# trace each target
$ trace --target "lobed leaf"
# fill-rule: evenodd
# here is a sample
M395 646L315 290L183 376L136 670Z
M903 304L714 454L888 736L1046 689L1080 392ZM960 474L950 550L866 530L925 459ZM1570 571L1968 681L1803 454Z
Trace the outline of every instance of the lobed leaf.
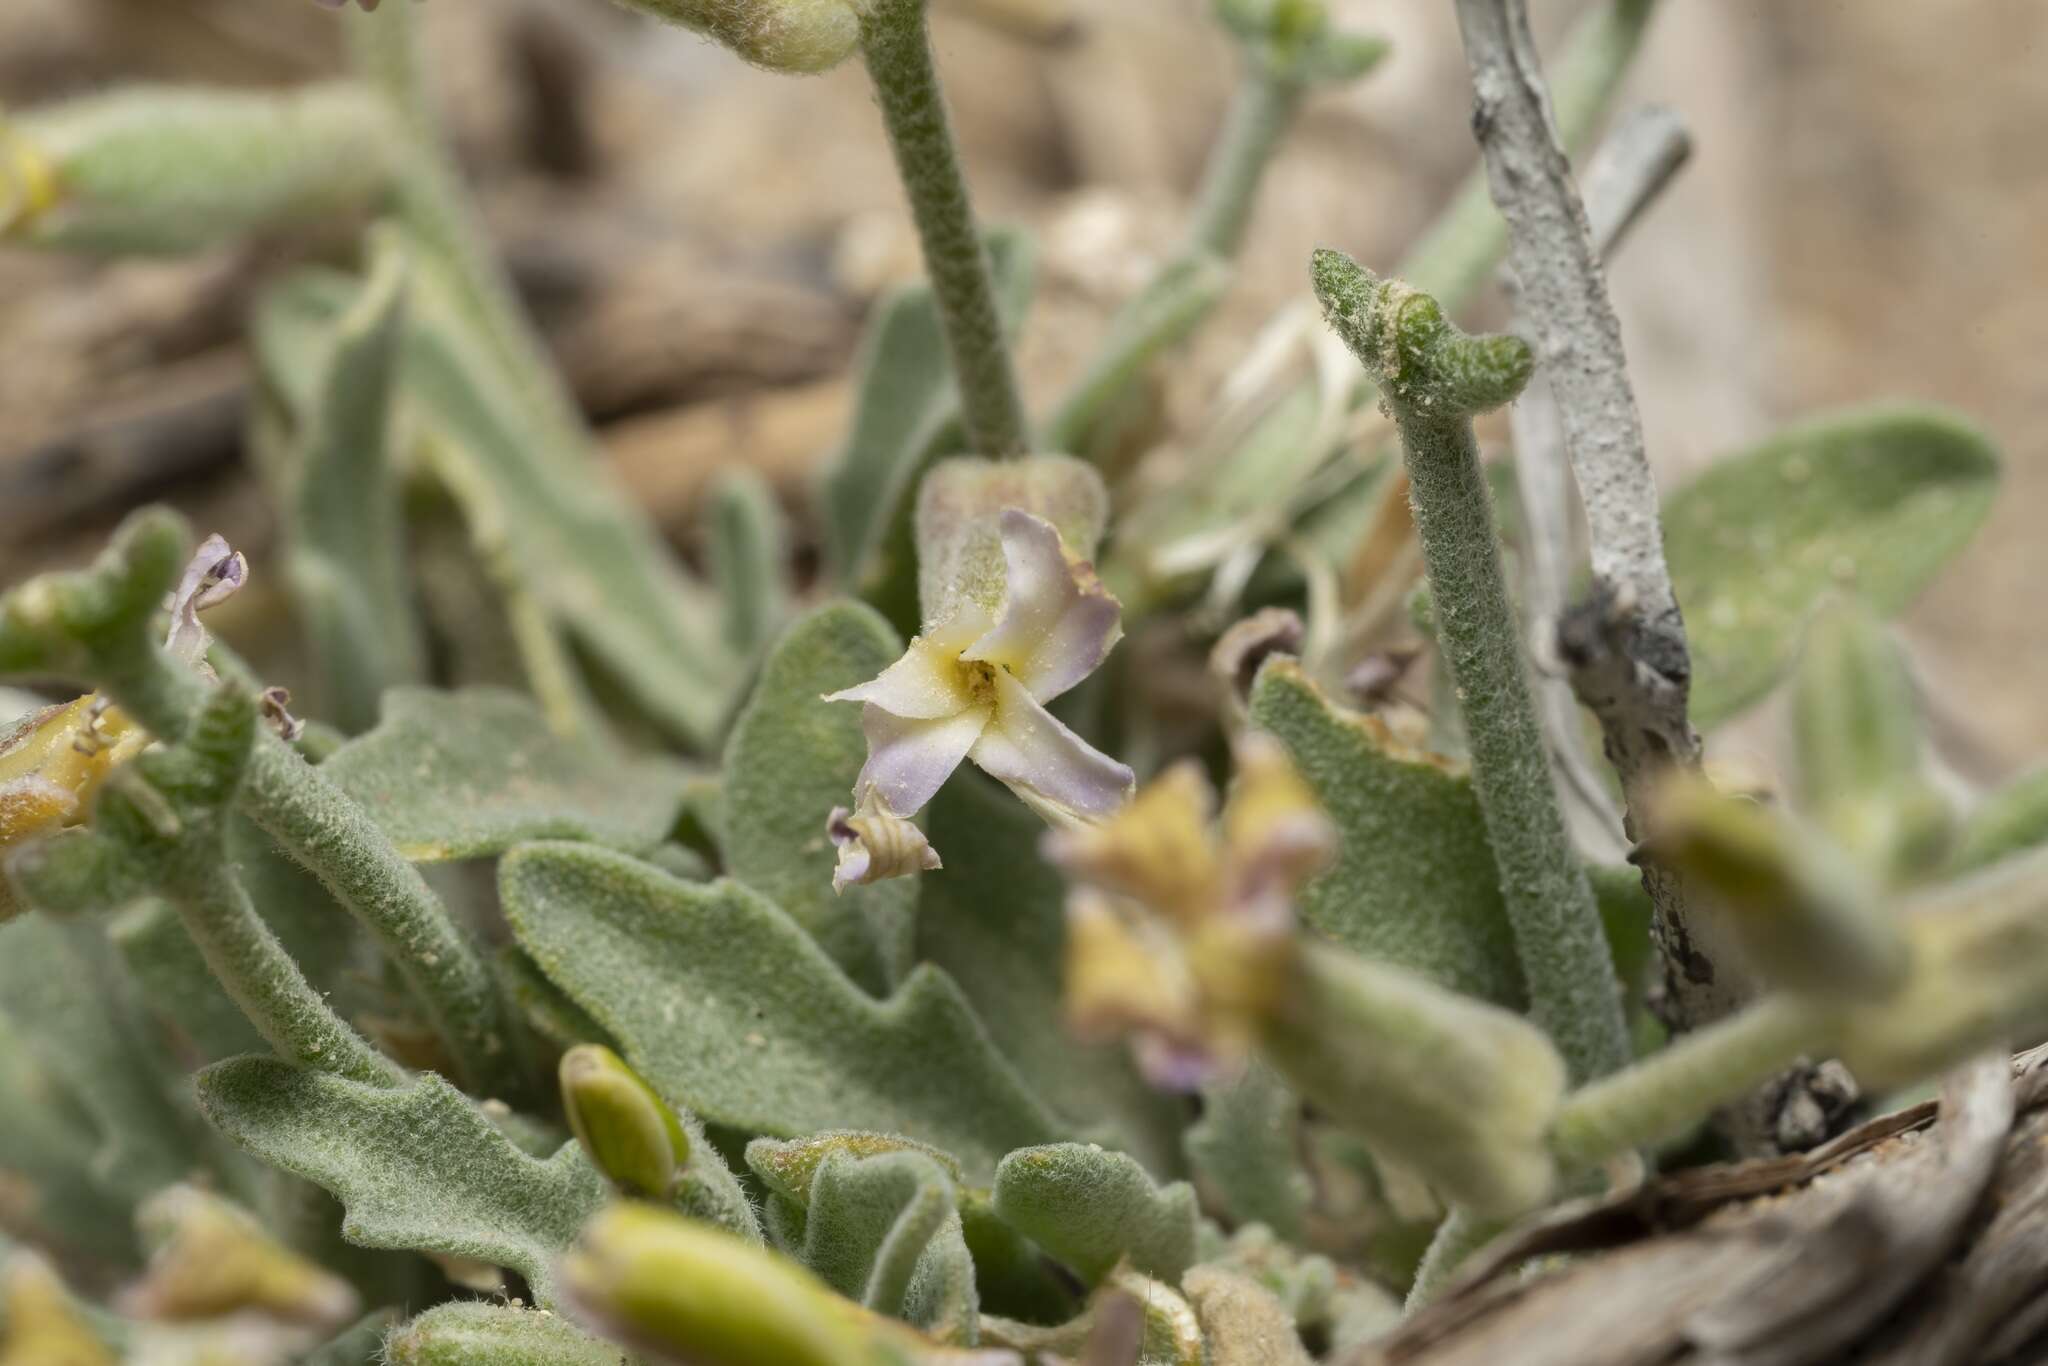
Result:
M526 1280L538 1305L556 1305L552 1261L571 1243L585 1219L604 1202L609 1188L572 1142L544 1161L524 1153L469 1098L435 1074L422 1074L400 1088L377 1087L294 1068L275 1060L249 1057L216 1064L197 1075L200 1108L219 1130L254 1156L333 1193L347 1208L344 1237L360 1246L412 1250L472 1259L514 1270Z
M1337 861L1303 889L1296 903L1306 922L1354 952L1413 970L1452 990L1516 1009L1527 1003L1525 990L1487 833L1468 771L1437 756L1406 748L1374 717L1334 706L1292 659L1274 659L1261 670L1250 699L1251 722L1279 738L1342 836Z
M1055 1137L1060 1127L997 1052L957 986L937 968L922 965L889 999L877 1002L861 991L790 918L760 894L738 883L687 884L617 852L582 845L538 844L515 849L499 866L504 912L522 946L547 975L616 1038L629 1063L660 1091L710 1122L749 1132L788 1136L848 1126L915 1137L957 1155L971 1180L1013 1148Z
M666 840L679 821L691 772L681 764L659 757L623 758L599 741L566 739L552 732L532 700L508 691L481 687L455 692L407 687L387 692L377 727L340 747L320 768L344 793L362 805L406 858L419 863L495 856L522 842L547 838L584 840L637 853L648 853Z
M1181 1182L1160 1188L1133 1158L1090 1144L1059 1143L1021 1150L1007 1156L996 1171L992 1205L998 1217L1027 1235L1092 1285L1127 1258L1136 1271L1175 1283L1195 1258L1197 1209L1192 1188Z
M754 692L735 725L725 751L723 801L724 854L730 875L774 900L852 979L873 994L882 995L910 970L918 880L899 878L833 893L832 878L836 854L825 828L833 807L850 804L854 783L868 752L858 706L823 701L823 695L872 679L902 654L904 645L878 613L858 603L840 602L820 607L797 621L771 649Z
M1999 478L1999 457L1982 433L1944 412L1924 407L1855 409L1802 424L1715 465L1665 500L1663 520L1670 569L1692 648L1692 716L1704 729L1731 717L1762 696L1789 669L1807 616L1822 597L1851 588L1877 612L1887 616L1901 611L1968 542L1991 509Z

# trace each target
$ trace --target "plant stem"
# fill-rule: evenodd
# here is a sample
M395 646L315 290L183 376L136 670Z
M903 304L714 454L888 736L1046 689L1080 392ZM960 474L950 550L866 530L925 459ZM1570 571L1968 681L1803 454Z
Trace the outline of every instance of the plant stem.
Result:
M1668 1047L1567 1097L1553 1130L1552 1148L1567 1167L1590 1167L1618 1153L1678 1136L1725 1104L1786 1069L1803 1054L1829 1046L1836 1017L1824 1007L1800 998L1782 995L1765 998L1737 1014L1672 1042Z
M1472 428L1472 416L1510 400L1528 380L1532 362L1527 347L1512 337L1467 338L1446 323L1435 301L1400 284L1380 282L1337 253L1321 252L1315 262L1316 285L1333 325L1377 381L1399 428L1439 638L1466 724L1474 785L1500 873L1502 893L1529 989L1533 1017L1553 1038L1579 1084L1612 1071L1628 1061L1629 1046L1618 986L1596 905L1559 804L1520 649L1520 635L1506 588L1488 490Z
M211 972L267 1042L284 1058L296 1064L377 1086L401 1082L404 1073L338 1017L258 914L225 862L210 858L185 885L166 890Z
M267 730L257 738L237 801L242 810L327 887L367 928L426 1009L448 1045L469 1086L486 1095L516 1095L523 1086L492 978L477 950L422 879L363 810ZM206 696L207 684L144 639L127 648L102 651L95 670L103 691L162 740L182 738Z
M965 429L974 453L993 458L1023 455L1031 449L1029 425L997 305L988 251L976 223L931 50L923 0L877 0L863 15L863 52L915 222L961 398Z
M1461 1265L1505 1228L1504 1222L1475 1214L1462 1206L1452 1209L1436 1229L1418 1269L1405 1303L1405 1312L1411 1314L1430 1303L1449 1283Z
M1247 72L1234 95L1217 143L1209 156L1181 255L1206 253L1225 259L1234 258L1241 249L1260 185L1280 142L1297 114L1304 92L1302 85L1276 76L1268 69L1256 68Z

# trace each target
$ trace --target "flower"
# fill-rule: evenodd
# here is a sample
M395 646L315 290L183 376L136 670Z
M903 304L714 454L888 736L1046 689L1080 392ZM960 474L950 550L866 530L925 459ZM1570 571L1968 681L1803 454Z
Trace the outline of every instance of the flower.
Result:
M1099 666L1120 635L1120 604L1099 584L1090 565L1071 555L1051 522L1009 507L998 517L1005 578L1000 612L992 614L968 594L955 596L948 617L912 640L902 658L867 683L827 695L826 701L860 701L869 753L855 786L856 818L905 820L925 805L963 759L973 761L1056 825L1083 823L1108 817L1129 799L1135 780L1130 768L1097 751L1047 711L1044 704L1073 688Z
M1276 740L1252 734L1237 746L1237 781L1219 823L1213 820L1216 794L1195 762L1178 763L1148 785L1128 806L1098 827L1053 832L1045 852L1077 885L1069 897L1066 969L1069 1020L1083 1036L1133 1035L1139 1066L1157 1086L1190 1090L1248 1051L1258 1021L1283 992L1295 950L1293 890L1328 861L1337 835Z
M846 887L942 868L940 857L914 823L883 810L871 802L857 811L835 806L828 819L827 834L839 851L832 881L835 893L843 892Z

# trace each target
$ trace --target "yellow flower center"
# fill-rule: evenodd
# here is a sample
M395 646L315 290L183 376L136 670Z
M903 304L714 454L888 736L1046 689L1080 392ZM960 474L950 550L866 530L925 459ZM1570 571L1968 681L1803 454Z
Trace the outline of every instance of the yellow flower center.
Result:
M997 666L986 661L974 660L960 660L959 665L962 685L976 706L993 706L996 701L996 684Z

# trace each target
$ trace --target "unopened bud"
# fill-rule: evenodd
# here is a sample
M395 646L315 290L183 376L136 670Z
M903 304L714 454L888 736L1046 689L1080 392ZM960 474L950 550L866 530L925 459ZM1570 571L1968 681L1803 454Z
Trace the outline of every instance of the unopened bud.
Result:
M874 1358L861 1310L833 1293L802 1267L722 1230L649 1205L621 1203L600 1212L586 1226L579 1244L562 1260L561 1277L575 1311L602 1331L654 1354L707 1366L868 1366Z
M861 14L866 5L850 0L619 0L622 4L708 36L753 64L772 70L798 74L820 73L838 64L860 47Z
M689 1139L676 1114L645 1081L609 1048L596 1044L583 1044L566 1051L560 1063L559 1078L564 1106L571 1127L596 1169L629 1193L656 1199L667 1198L689 1153Z

